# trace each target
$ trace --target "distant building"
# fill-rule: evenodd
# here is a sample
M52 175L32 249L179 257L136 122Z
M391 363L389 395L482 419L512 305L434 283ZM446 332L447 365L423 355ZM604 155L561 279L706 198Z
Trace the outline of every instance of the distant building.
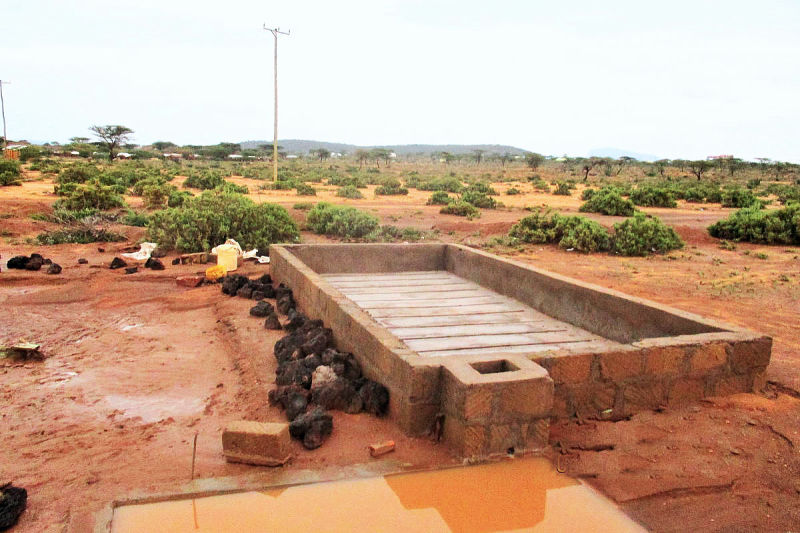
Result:
M131 159L133 158L133 154L125 152L121 152L117 154L116 159L120 159L124 160Z
M183 154L179 153L164 153L163 156L164 158L175 161L181 160L183 158Z
M713 155L707 157L707 160L713 160L730 159L734 159L734 155Z
M237 160L243 159L243 156L239 154L231 154L227 156L228 159Z

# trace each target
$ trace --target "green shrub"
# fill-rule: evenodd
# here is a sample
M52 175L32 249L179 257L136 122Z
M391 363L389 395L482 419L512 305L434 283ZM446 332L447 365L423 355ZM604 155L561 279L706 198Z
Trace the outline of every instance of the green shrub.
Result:
M590 200L591 198L597 190L592 188L588 188L583 190L581 196L581 200L586 201Z
M547 209L536 208L532 214L522 219L510 229L509 236L522 242L531 243L556 243L561 247L587 253L608 250L610 246L610 239L607 230L599 224L584 217L576 216L564 216Z
M132 210L128 210L124 216L120 220L122 224L130 226L141 227L146 227L148 223L149 219L148 215L145 213L137 212Z
M497 202L486 193L482 188L469 186L469 188L465 189L461 196L461 200L471 204L476 207L482 208L493 209L497 207Z
M383 180L382 184L375 189L375 195L407 195L409 191L407 188L403 187L399 180L392 178L388 178L390 179Z
M613 250L617 253L627 256L645 256L651 253L665 253L671 250L682 248L684 244L674 229L664 224L659 218L648 216L642 213L637 213L631 218L614 225Z
M641 186L631 192L630 199L636 206L675 208L678 206L672 193L669 189L661 187L645 186Z
M417 189L425 191L444 191L452 193L459 193L464 189L462 182L457 178L453 176L445 177L436 178L422 182L417 187Z
M103 229L99 229L92 227L80 227L42 233L35 238L36 243L42 245L54 245L70 243L79 244L84 244L96 242L116 242L125 240L125 236L120 234Z
M40 159L35 161L30 164L30 170L39 171L45 174L57 174L61 171L61 166L59 162L51 159Z
M260 189L265 190L291 190L296 188L299 182L292 180L283 180L279 179L278 181L265 183L266 184L261 185Z
M19 160L23 163L39 158L42 154L42 150L36 146L29 145L24 147L19 150Z
M308 227L315 233L351 239L362 239L379 227L379 219L373 215L352 207L344 206L337 206L324 202L320 202L308 213L307 220Z
M142 194L146 208L151 209L161 209L166 205L172 192L177 190L177 188L171 185L163 183L165 184L150 184L145 186L142 191Z
M148 224L148 239L166 249L174 248L182 252L206 251L230 238L237 240L244 249L256 248L266 249L270 243L283 242L294 242L299 240L299 233L296 225L284 207L269 203L257 204L242 195L217 191L207 191L196 197L186 199L182 207L167 209L153 213Z
M435 191L427 201L425 205L446 205L454 201L454 200L447 192L443 191Z
M556 188L553 192L554 196L555 195L571 196L571 188L569 183L563 182L557 182Z
M340 187L337 191L336 196L339 197L353 199L360 199L364 198L363 194L353 185L345 185L347 186Z
M505 193L507 195L517 195L522 194L522 191L515 187L510 187L512 188L507 189Z
M238 185L234 183L228 181L224 181L222 185L215 188L215 190L226 193L232 193L241 194L245 195L249 193L249 188L245 185Z
M762 180L759 178L752 178L754 179L749 179L746 184L746 187L751 190L755 189L761 184Z
M184 182L182 187L189 188L195 188L203 190L210 190L224 185L225 181L220 173L213 171L202 171L204 172L192 173Z
M450 214L458 216L464 216L470 219L480 217L480 211L472 204L461 199L452 202L444 206L440 209L440 213L445 214Z
M298 202L293 205L293 209L300 210L309 210L313 208L314 204L310 202Z
M187 200L193 197L192 193L188 191L181 191L176 188L170 191L168 198L167 207L179 207L183 205Z
M13 160L0 158L0 186L18 185L22 184L19 179L21 171L19 163Z
M613 188L603 188L592 194L590 199L583 204L580 208L580 212L594 212L612 216L630 216L634 214L635 208L631 200L623 198L618 190Z
M721 190L718 185L710 183L701 183L691 182L688 184L679 184L672 189L674 196L679 199L684 199L688 202L695 203L717 203L721 202Z
M74 187L66 187L71 184L82 184L98 177L100 173L99 169L94 165L86 163L79 163L66 168L59 173L54 188L55 195L65 195L75 190Z
M123 198L110 186L104 186L94 181L86 184L69 184L71 190L67 196L57 201L54 205L56 209L79 210L88 208L92 208L100 210L105 210L124 206Z
M467 186L466 190L478 193L485 195L498 195L498 192L489 184L485 182L481 181L478 181L471 183Z
M348 186L356 188L367 188L367 179L360 175L345 176L337 174L337 176L329 177L326 184L339 187L344 187Z
M316 196L316 190L311 186L305 183L298 183L296 187L295 187L297 195L302 196Z
M742 241L765 244L782 244L795 245L800 244L800 203L793 203L782 209L769 211L753 207L742 209L733 213L726 219L719 221L708 228L709 233L712 237L736 241Z
M755 207L761 207L763 204L750 190L737 187L729 188L722 191L721 200L722 207L740 208Z
M159 176L152 176L147 178L137 181L130 190L130 194L136 196L144 196L144 189L149 186L162 186L166 184L166 180Z

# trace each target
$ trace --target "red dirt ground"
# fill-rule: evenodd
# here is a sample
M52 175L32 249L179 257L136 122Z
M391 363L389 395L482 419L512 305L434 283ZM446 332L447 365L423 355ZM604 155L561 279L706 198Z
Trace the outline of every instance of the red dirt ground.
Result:
M240 419L283 420L283 415L265 401L275 373L271 347L280 335L263 329L261 320L248 317L249 301L222 296L217 285L190 289L176 287L174 277L203 270L201 265L170 266L163 272L144 271L130 276L104 267L126 243L107 244L102 254L96 245L30 246L23 239L55 225L28 219L31 213L47 211L54 200L50 183L38 181L0 189L0 227L6 242L0 242L0 344L25 340L41 343L48 357L44 362L16 363L0 359L0 393L4 407L0 416L0 482L11 480L29 490L29 506L16 531L63 531L66 525L90 524L94 510L135 490L154 493L172 490L189 478L192 438L198 433L197 478L250 475L255 467L227 464L221 456L220 432L227 422ZM641 413L624 422L575 421L554 426L550 456L569 473L588 479L649 528L660 531L788 531L800 524L800 336L800 249L739 244L735 251L722 250L705 232L705 226L730 212L720 207L681 206L678 210L654 210L687 240L687 247L666 257L620 258L602 254L580 255L549 246L489 249L541 267L773 335L773 358L767 374L771 383L766 395L746 394L711 400L668 411ZM526 213L519 207L547 203L565 211L576 212L579 199L530 193L502 199L512 207L486 212L474 222L438 214L438 208L422 205L429 194L414 191L406 198L370 198L346 203L375 211L385 223L439 230L439 240L477 245L503 233ZM370 462L366 445L391 438L398 443L392 458L402 464L421 467L455 463L447 448L425 439L409 439L388 421L366 416L335 413L335 433L323 447L310 453L297 444L292 470ZM65 267L60 276L4 270L8 257L38 251ZM250 196L291 206L302 200L289 190ZM141 228L124 228L131 242L142 236ZM244 272L256 275L268 271L267 267L247 266ZM334 200L331 191L322 190L316 199ZM610 227L614 217L593 217ZM87 257L90 265L77 265L78 257ZM304 233L307 242L325 239ZM290 210L301 221L302 211Z

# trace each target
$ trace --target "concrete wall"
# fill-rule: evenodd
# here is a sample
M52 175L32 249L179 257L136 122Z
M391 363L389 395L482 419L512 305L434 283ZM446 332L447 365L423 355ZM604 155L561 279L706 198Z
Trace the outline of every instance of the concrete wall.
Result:
M550 417L613 417L717 395L756 390L765 385L765 370L771 354L771 339L760 334L555 274L457 245L429 244L415 245L347 244L339 245L291 245L270 247L272 278L291 287L301 310L309 317L323 320L333 331L338 348L355 354L367 377L383 383L390 391L390 417L409 435L422 435L441 422L445 440L462 456L484 456L514 450L536 450L546 445ZM427 358L419 356L321 277L319 273L423 271L444 269L524 303L559 320L566 321L627 346L597 353L565 354L556 352Z

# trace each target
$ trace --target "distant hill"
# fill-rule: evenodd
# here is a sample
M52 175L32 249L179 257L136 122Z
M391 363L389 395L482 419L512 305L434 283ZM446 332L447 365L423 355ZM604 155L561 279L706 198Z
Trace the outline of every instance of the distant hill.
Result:
M633 151L615 148L598 148L590 150L589 155L591 157L609 157L615 159L625 156L634 158L640 161L655 161L662 158L655 155L633 152Z
M308 140L284 139L277 142L287 153L305 154L314 149L323 148L333 152L341 152L352 153L356 150L361 149L385 148L391 150L399 155L412 154L428 154L445 151L454 154L468 154L477 149L484 150L488 153L499 153L524 154L526 150L512 146L488 144L472 145L433 145L423 144L363 146L341 143ZM255 148L259 145L266 144L271 146L272 141L260 141L250 140L241 143L243 149Z

